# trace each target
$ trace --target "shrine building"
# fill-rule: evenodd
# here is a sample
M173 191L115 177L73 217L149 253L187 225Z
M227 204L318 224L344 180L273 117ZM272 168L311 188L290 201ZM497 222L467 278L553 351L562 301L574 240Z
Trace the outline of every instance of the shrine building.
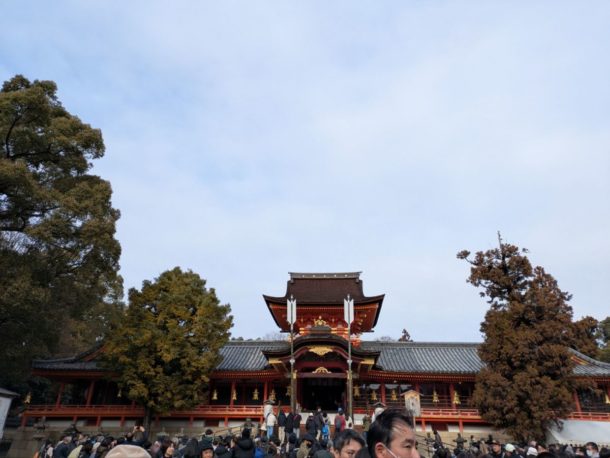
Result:
M318 408L334 413L339 406L346 408L351 394L354 420L357 425L366 411L372 412L374 403L381 402L388 406L405 406L402 394L413 389L420 395L421 412L416 419L418 432L435 430L466 433L491 430L472 403L475 376L482 366L475 343L423 342L385 342L365 339L366 334L374 330L382 309L384 295L365 296L360 273L291 273L284 296L262 296L272 318L281 331L288 334L284 341L230 340L221 351L223 359L211 376L208 402L190 410L173 412L155 420L157 426L169 430L182 428L223 427L242 424L246 418L262 421L263 403L267 398L288 409L292 400L304 413ZM51 380L53 388L46 404L30 405L21 417L24 425L32 418L46 417L47 424L88 426L107 429L130 426L144 417L144 410L124 397L110 375L101 368L97 360L103 350L103 345L71 358L34 361L33 374ZM610 422L610 365L570 350L575 364L574 377L594 379L600 391L574 392L574 409L568 419L575 420ZM290 343L287 302L292 297L296 302L296 320L293 325L294 337ZM344 299L353 299L353 318L350 333L344 316ZM350 353L351 357L351 391L349 376Z

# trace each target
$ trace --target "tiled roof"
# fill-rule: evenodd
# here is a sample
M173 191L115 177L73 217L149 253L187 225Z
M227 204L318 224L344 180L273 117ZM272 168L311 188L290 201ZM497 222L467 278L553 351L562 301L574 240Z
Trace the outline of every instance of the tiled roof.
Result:
M379 302L383 301L384 295L368 297L364 295L362 281L360 278L360 272L350 272L346 273L290 273L290 279L287 283L286 295L277 297L264 295L265 301L276 303L285 303L287 298L293 296L299 304L343 305L343 301L349 294L356 304L364 302L367 303L375 301Z
M473 343L431 343L409 342L378 342L362 341L362 349L380 351L380 356L376 365L385 371L394 372L429 373L451 373L470 374L477 373L483 366L477 352L479 344Z
M283 341L231 341L221 349L222 361L216 370L223 371L254 371L263 369L269 364L262 351L271 350L283 349L290 346L287 342Z
M574 373L577 375L586 376L603 376L607 377L610 376L610 364L604 362L598 361L583 354L575 350L571 349L569 350L579 359L586 362L586 364L577 364L574 369Z
M477 351L479 343L390 342L361 341L361 350L381 352L376 365L385 372L404 372L424 374L476 374L483 366ZM216 370L221 371L258 371L267 368L267 360L262 352L272 350L285 350L290 345L285 341L230 341L221 349L222 361ZM34 360L33 365L34 369L51 370L100 370L96 362L79 360L88 352L75 357L50 360ZM610 364L592 359L574 350L570 350L583 363L575 365L574 374L579 376L610 377Z

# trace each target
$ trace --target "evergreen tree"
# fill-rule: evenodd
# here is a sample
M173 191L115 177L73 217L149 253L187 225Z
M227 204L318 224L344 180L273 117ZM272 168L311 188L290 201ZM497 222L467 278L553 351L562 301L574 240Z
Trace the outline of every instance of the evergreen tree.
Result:
M104 334L109 318L119 310L118 298L122 296L121 279L118 275L120 247L114 235L119 212L111 206L111 184L90 173L91 161L103 157L104 147L101 132L84 123L65 109L57 98L55 82L47 81L30 81L22 76L16 76L3 84L0 95L0 385L21 388L18 384L28 378L31 358L45 356L58 351L62 342L73 347L90 345L95 339ZM85 333L76 333L70 325L81 321L85 315L101 318Z
M468 251L458 252L458 258L468 261L471 265L470 275L467 281L476 287L481 288L480 296L487 298L490 307L480 328L485 340L478 352L485 366L477 376L473 399L483 418L496 427L504 429L517 440L544 439L547 427L569 413L573 407L573 392L576 383L571 376L573 368L569 347L575 343L572 325L572 309L568 303L571 295L559 289L556 280L541 267L532 267L526 255L527 250L505 243L499 237L499 247L483 252L477 252L472 260Z
M601 337L601 333L600 324L594 317L586 316L581 319L573 323L574 341L574 348L584 354L592 358L598 358L600 349L599 344Z
M602 361L610 363L610 317L607 317L599 323L600 337L602 342L601 347L598 354L598 358Z
M192 271L184 272L177 267L163 273L153 282L145 281L141 291L132 288L129 292L129 306L120 324L106 341L104 355L107 367L118 374L118 383L128 397L146 408L145 427L149 427L151 415L198 406L203 401L210 374L221 361L220 350L229 339L232 322L229 305L221 305L214 290L205 288L206 281Z

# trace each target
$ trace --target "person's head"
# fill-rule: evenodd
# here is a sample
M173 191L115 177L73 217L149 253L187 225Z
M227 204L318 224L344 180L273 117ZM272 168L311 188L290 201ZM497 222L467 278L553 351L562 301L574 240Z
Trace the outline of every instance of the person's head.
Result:
M311 447L315 441L315 439L312 434L308 433L306 434L305 434L303 438L303 442L305 442L307 447Z
M587 442L585 445L587 456L591 457L592 456L597 455L599 454L599 450L598 445L594 442Z
M200 454L201 458L213 458L214 454L214 450L212 444L210 443L206 443L202 448Z
M502 448L500 442L496 440L493 440L491 443L491 448L494 454L500 454Z
M512 444L508 443L509 444L506 444L504 448L505 450L505 456L512 456L515 452L515 448Z
M365 443L362 437L356 432L350 429L346 429L337 435L333 442L333 451L335 458L354 458L356 454L361 448L365 447Z
M250 438L251 432L249 428L245 428L242 432L242 438L247 439L245 438Z
M375 420L371 425L367 436L368 448L371 458L420 458L416 448L415 434L412 428L412 419L404 410L392 409L387 409L377 416Z

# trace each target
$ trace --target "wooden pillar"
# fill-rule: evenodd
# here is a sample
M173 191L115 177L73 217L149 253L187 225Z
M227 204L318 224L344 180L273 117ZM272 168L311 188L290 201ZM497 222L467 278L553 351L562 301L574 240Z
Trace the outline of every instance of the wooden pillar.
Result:
M234 391L236 394L236 381L232 381L231 383L230 402L230 407L233 407L234 405L233 395Z
M573 397L576 410L577 413L581 413L581 407L577 391L575 389L573 392Z
M450 403L452 410L457 410L457 406L454 402L455 388L453 383L450 383L449 386L449 393Z
M88 390L87 395L86 405L89 406L91 405L93 394L95 387L95 380L91 380Z
M58 408L61 404L61 400L63 393L65 385L65 383L63 382L61 382L60 387L58 391L58 393L55 407Z
M414 390L418 393L420 393L420 385L419 383L415 383L414 388Z
M192 428L193 426L194 418L191 414L191 416L189 416L189 427Z
M424 419L422 417L421 422L422 428L422 432L425 433L426 431L426 423Z
M464 432L463 420L461 419L459 419L459 430L462 435Z
M225 428L228 427L228 417L225 416L224 419L224 426Z
M264 383L263 400L263 405L266 400L267 400L268 396L268 381L265 381Z
M123 415L120 419L120 427L123 428L124 426L125 421L125 417Z
M382 383L380 388L381 392L381 402L384 404L386 404L386 394L385 383Z
M96 423L96 427L98 427L99 428L101 424L101 416L97 416Z
M22 428L26 426L27 422L27 415L24 411L22 414L21 421L21 423L20 424Z

